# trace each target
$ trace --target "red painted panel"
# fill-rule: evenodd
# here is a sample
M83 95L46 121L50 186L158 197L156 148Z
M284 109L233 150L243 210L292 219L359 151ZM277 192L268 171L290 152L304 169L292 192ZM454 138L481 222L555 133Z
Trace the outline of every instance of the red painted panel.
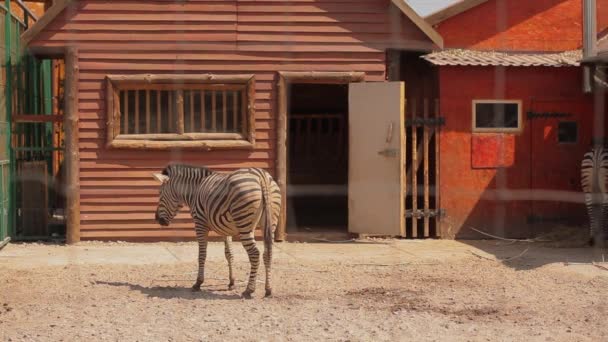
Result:
M560 51L578 49L582 46L582 0L491 0L485 3L453 17L439 24L438 30L444 39L445 47L456 48L471 48L491 50L548 51ZM608 0L597 0L598 10L598 30L602 31L608 27Z
M515 157L515 136L512 134L495 134L489 133L487 134L473 134L471 146L472 164L472 168L476 169L489 168L508 167L513 166Z
M546 68L540 67L518 68L466 67L440 67L440 111L446 118L446 124L442 129L440 143L440 178L441 207L446 210L447 217L443 226L444 234L463 238L480 236L466 227L474 227L503 236L518 237L531 236L538 232L536 226L527 224L527 217L536 213L540 216L553 216L558 211L579 212L583 204L544 205L540 199L553 200L555 192L579 191L580 159L589 146L593 120L592 109L593 97L581 92L582 74L579 68ZM498 164L491 152L499 148L472 138L472 100L477 99L494 99L522 100L524 114L523 131L519 134L511 136L513 140L505 150L512 151L512 160L504 159L510 163L500 168L477 168L473 166ZM556 111L574 113L571 119L579 121L579 140L576 144L560 145L555 142L555 131L558 119L527 121L525 113L532 111Z

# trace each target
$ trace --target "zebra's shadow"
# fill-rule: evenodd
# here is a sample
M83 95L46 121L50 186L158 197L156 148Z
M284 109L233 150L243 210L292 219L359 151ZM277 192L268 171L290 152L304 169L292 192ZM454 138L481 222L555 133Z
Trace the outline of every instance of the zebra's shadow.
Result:
M95 285L104 285L118 287L127 287L132 291L137 291L149 297L155 298L172 299L178 298L185 299L228 300L233 300L242 298L239 294L233 293L218 293L218 291L228 291L215 289L213 290L205 290L203 287L202 291L193 292L190 287L157 286L152 286L148 287L137 284L133 284L125 282L118 282L96 281Z

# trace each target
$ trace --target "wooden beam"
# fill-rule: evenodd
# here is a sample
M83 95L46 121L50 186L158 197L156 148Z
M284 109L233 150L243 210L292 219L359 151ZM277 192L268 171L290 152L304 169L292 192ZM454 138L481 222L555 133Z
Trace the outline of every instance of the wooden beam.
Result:
M391 0L391 2L399 8L404 14L407 17L423 32L426 34L429 39L441 49L443 49L444 44L443 39L439 33L426 21L421 17L403 0Z
M180 134L172 133L166 134L162 133L160 134L122 134L115 137L114 139L119 140L150 140L165 141L188 140L246 140L246 137L239 133L188 133Z
M169 150L177 148L184 149L195 149L209 151L219 149L227 149L252 150L254 146L247 141L243 140L194 140L166 141L144 140L128 140L114 139L109 145L110 147L118 149L162 150Z
M65 144L66 182L67 234L67 243L72 244L80 241L80 196L79 192L80 188L79 177L79 138L78 123L79 119L78 110L78 81L79 77L78 54L76 48L71 47L66 50L65 62L66 66L65 93L65 119L64 123L65 135Z
M11 118L12 122L17 123L33 123L54 122L61 122L65 119L63 115L35 115L23 114L21 115L13 115Z
M489 0L461 0L448 7L433 13L428 16L424 18L430 25L435 25L447 19L457 15L466 11L472 8L482 4Z
M107 77L113 81L117 81L123 83L147 83L156 84L171 83L184 84L189 83L202 84L200 83L209 84L219 84L223 83L232 84L243 84L248 82L255 75L251 74L229 75L203 74L199 75L165 75L143 74L136 75L108 75Z
M53 5L49 8L39 20L21 35L21 46L26 47L39 33L43 31L46 26L50 24L56 16L60 14L73 0L55 0Z

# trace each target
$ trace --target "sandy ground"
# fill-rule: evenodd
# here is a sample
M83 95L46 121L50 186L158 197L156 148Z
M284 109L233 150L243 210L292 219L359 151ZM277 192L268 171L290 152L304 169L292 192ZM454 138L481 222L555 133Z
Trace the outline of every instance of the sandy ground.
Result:
M10 245L0 251L0 341L198 341L221 340L274 341L432 341L608 341L608 268L606 263L590 264L602 260L602 251L580 248L550 248L528 243L375 240L340 244L283 243L275 245L274 297L263 299L263 284L259 283L254 300L240 298L248 270L246 255L241 246L236 246L237 290L227 291L227 270L221 243L211 243L204 292L192 293L189 288L195 278L195 243L155 244L84 243L77 246L31 245Z

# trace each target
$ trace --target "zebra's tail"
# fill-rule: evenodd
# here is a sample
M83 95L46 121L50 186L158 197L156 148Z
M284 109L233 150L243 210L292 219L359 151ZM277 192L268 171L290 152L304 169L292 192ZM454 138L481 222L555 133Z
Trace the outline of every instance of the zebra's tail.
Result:
M270 256L272 252L273 239L272 215L272 208L269 194L270 190L268 179L266 174L264 172L262 175L262 191L264 210L264 222L263 231L264 247L268 252Z

